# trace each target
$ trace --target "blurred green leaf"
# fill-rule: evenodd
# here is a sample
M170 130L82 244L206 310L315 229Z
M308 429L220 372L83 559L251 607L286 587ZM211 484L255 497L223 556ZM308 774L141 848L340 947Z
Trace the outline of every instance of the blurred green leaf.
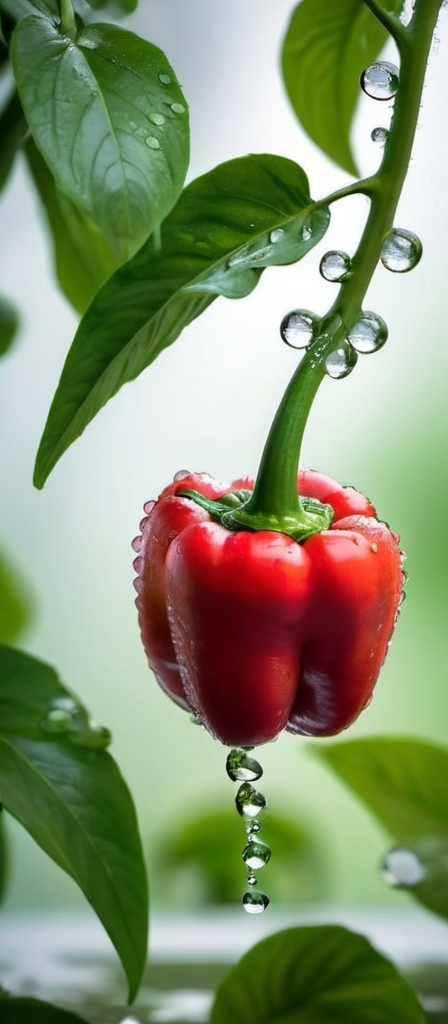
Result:
M17 650L0 645L0 798L4 806L24 827L44 851L75 881L91 904L109 935L121 960L129 981L130 998L134 996L139 986L146 958L148 905L146 876L135 811L130 794L116 764L103 748L104 733L90 722L84 707L62 686L52 667Z
M162 227L160 250L155 251L152 239L103 286L81 322L66 361L37 456L35 483L40 488L62 454L121 386L139 375L218 294L235 299L250 294L266 266L292 263L302 258L321 238L329 225L329 211L312 203L306 173L292 161L269 155L252 155L227 162L189 184Z
M357 175L357 170L350 143L350 133L354 114L360 95L360 77L362 70L377 58L388 37L387 32L361 0L341 0L331 3L326 0L302 0L294 10L283 44L282 65L285 86L292 106L303 128L322 151L350 174ZM384 6L390 12L401 12L402 0L389 0Z
M423 1024L424 1016L415 994L391 962L373 948L365 938L339 926L331 925L287 929L264 939L252 948L222 981L218 988L211 1016L211 1024L229 1024L234 1021L249 1024L329 1024L361 1024Z
M66 297L80 314L84 313L97 291L117 267L118 262L110 247L94 224L65 196L56 188L52 175L31 138L26 144L26 154L33 179L46 212L52 236L57 277L61 288Z
M23 140L27 130L27 126L16 90L14 90L7 101L0 114L0 191L4 188L9 176L18 149Z
M58 5L58 0L0 0L0 8L6 12L14 22L18 22L22 19L29 16L38 14L47 18L56 19L60 19L60 9Z
M352 790L405 851L410 850L421 864L424 876L421 881L402 886L421 903L438 915L448 919L448 750L423 741L405 738L374 737L311 748Z
M87 1024L86 1020L71 1012L57 1007L45 1002L29 997L19 997L15 998L4 992L0 996L0 1024Z
M112 15L117 16L133 13L137 9L138 0L86 0L94 10L105 9L109 10Z
M134 34L111 24L86 26L75 41L60 34L56 24L40 16L24 18L13 31L11 54L18 91L34 139L53 175L57 188L71 199L98 228L121 262L131 256L164 218L175 203L182 188L189 160L188 114L185 100L172 68L160 49Z
M5 824L5 816L3 810L0 804L0 903L3 901L7 886L9 862L8 848Z
M32 615L32 605L30 597L20 575L17 570L5 557L0 551L0 644L10 644L15 642L29 623Z
M10 348L18 331L19 325L19 319L17 311L14 305L7 299L0 295L0 357L4 355ZM1 618L1 609L0 611L0 620Z

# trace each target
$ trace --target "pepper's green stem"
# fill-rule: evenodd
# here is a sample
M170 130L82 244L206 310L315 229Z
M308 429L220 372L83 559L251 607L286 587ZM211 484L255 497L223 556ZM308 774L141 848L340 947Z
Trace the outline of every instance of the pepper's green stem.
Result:
M61 27L63 34L73 37L75 37L77 32L75 16L71 0L60 0L61 18Z
M416 0L412 17L407 27L390 14L380 19L393 34L400 53L400 77L390 128L382 162L376 174L342 190L322 202L331 202L345 195L361 192L370 198L370 210L360 242L352 261L352 275L341 286L334 304L321 322L319 335L306 352L283 397L266 442L252 496L244 506L226 514L227 525L234 528L271 529L290 534L300 540L323 528L315 512L307 512L297 493L298 464L303 436L308 416L317 391L326 374L325 363L329 355L341 346L361 312L363 299L379 261L384 237L391 230L409 164L419 113L427 61L442 0ZM375 0L363 0L378 17L380 9Z

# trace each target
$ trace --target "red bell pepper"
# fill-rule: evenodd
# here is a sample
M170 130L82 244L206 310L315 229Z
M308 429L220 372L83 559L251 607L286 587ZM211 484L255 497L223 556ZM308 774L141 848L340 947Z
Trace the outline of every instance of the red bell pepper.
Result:
M149 505L134 546L140 553L135 561L138 616L144 649L158 682L173 700L190 711L224 744L250 747L273 739L283 730L310 736L331 736L348 727L368 704L385 656L397 616L404 580L398 535L377 519L375 509L363 495L317 472L300 472L297 492L328 506L330 525L300 542L277 529L226 528L223 507L253 492L253 480L241 480L225 486L204 474L181 474ZM206 509L196 502L205 497ZM185 492L196 492L196 497L185 496Z

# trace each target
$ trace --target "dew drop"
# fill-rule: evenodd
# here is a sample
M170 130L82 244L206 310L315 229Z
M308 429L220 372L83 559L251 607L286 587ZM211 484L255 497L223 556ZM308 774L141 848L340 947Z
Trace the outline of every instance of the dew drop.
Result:
M247 781L239 787L235 800L236 806L239 814L244 817L249 818L254 818L266 807L266 800L263 794L256 790Z
M133 568L138 574L141 571L144 565L144 561L142 557L138 555L133 561Z
M177 114L181 114L185 112L185 108L183 104L179 103L172 103L170 108L173 113Z
M170 85L171 83L171 77L168 73L164 71L160 71L158 75L158 78L162 85Z
M385 236L381 251L381 261L385 268L393 272L402 273L407 272L414 268L420 261L422 254L422 244L419 238L413 233L407 230L394 228Z
M377 127L372 130L371 137L372 141L378 145L382 147L386 144L389 133L388 130L382 127Z
M259 869L267 864L271 856L271 849L265 842L251 840L245 845L242 855L243 860L247 867L254 869Z
M72 713L69 711L62 708L50 708L40 723L40 728L47 732L62 734L68 732L72 719Z
M243 905L246 912L253 915L262 913L269 905L269 897L264 893L260 891L254 892L246 892L243 897L242 900Z
M284 235L284 229L280 228L272 230L269 235L269 240L271 243L275 243L279 241Z
M173 482L179 482L183 480L191 475L191 471L189 470L184 469L176 472L173 477Z
M138 553L141 551L143 540L142 536L139 534L132 540L131 547L134 552Z
M77 728L70 730L69 738L72 743L78 746L89 749L104 749L109 746L112 740L112 736L110 730L105 727L94 722L89 722L85 728Z
M280 333L283 341L291 347L297 349L307 348L311 343L315 337L320 320L318 316L310 311L303 309L290 311L283 319L280 326Z
M357 320L348 333L348 341L358 354L367 354L378 351L385 343L388 337L388 329L384 320L375 313L368 311L363 311L361 317Z
M352 264L350 256L346 253L341 251L328 251L322 258L320 264L320 273L325 280L338 283L349 279L352 275Z
M145 141L146 146L151 149L156 150L160 149L160 144L158 140L153 136L148 135Z
M303 241L308 241L311 239L313 232L311 226L305 222L301 230L301 234L300 236Z
M325 368L327 375L333 379L341 379L349 375L354 368L356 364L358 356L353 347L347 344L344 344L328 355L325 361Z
M245 750L240 748L236 748L231 750L227 758L226 765L227 774L233 781L250 782L258 779L263 775L263 770L259 762L249 756Z
M156 504L157 503L153 500L149 500L151 501L146 502L143 507L144 511L148 516Z
M148 118L154 125L160 126L165 123L165 117L163 114L156 112L149 114Z
M410 849L403 847L396 847L388 853L381 867L381 874L384 881L389 885L396 888L411 888L419 884L424 880L426 873L425 868L417 855Z
M366 68L362 73L361 78L361 86L364 92L370 97L378 100L385 101L392 99L397 92L399 84L399 75L398 68L390 62L383 61L373 63Z

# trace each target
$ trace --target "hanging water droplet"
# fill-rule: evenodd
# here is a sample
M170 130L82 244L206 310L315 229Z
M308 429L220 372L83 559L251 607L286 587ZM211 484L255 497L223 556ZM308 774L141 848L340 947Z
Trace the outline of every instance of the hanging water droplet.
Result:
M166 85L170 85L171 83L171 77L168 73L164 71L160 71L158 75L158 78L161 83L162 84Z
M139 533L133 540L131 544L131 549L137 553L141 551L143 540L142 536Z
M297 349L307 348L311 343L316 335L320 319L317 315L310 311L303 309L290 311L283 319L280 326L280 333L283 341L291 347Z
M236 806L239 814L244 817L254 818L266 807L266 800L263 794L256 790L250 784L246 782L239 787L235 800Z
M179 103L172 103L170 108L173 113L177 114L181 114L185 112L185 107L183 104Z
M248 871L247 874L246 878L247 882L248 885L253 886L257 885L257 877L250 871Z
M255 818L247 823L246 830L248 838L249 839L256 835L261 831L262 827L259 821Z
M375 127L371 133L371 140L380 146L384 146L386 144L389 133L388 130L383 127Z
M407 272L414 268L420 260L422 255L422 244L419 238L413 233L407 230L394 228L385 236L381 251L381 261L386 268L393 272L402 273Z
M424 866L415 852L410 849L403 847L396 847L389 852L386 857L381 868L381 873L382 877L387 884L393 887L400 888L411 888L417 885L423 881L426 875L426 871Z
M358 356L354 349L351 345L345 343L327 356L325 363L325 368L327 375L333 379L341 379L349 375L354 368L356 364Z
M399 84L399 75L398 68L390 62L383 61L373 63L366 68L362 73L361 78L361 86L364 92L370 97L378 100L385 101L392 99L397 92Z
M50 708L46 713L40 724L40 728L47 732L62 734L68 732L72 719L72 713L69 711L62 708Z
M145 142L146 146L151 149L156 150L160 149L160 145L159 140L154 137L149 135L146 139Z
M254 892L246 892L242 898L243 906L247 913L252 914L258 914L263 912L269 904L269 898L265 893L258 891Z
M94 722L89 722L86 727L71 729L69 734L69 738L72 743L78 746L89 749L104 749L110 745L112 738L110 730L105 727Z
M263 770L258 761L248 755L244 749L239 748L237 749L232 749L227 757L226 766L227 773L233 781L249 782L257 780L262 776Z
M267 864L271 856L271 849L267 844L259 840L257 841L249 841L244 848L242 856L244 862L250 869L259 869Z
M284 235L284 229L280 228L277 228L272 230L269 235L269 240L271 243L275 243L279 241Z
M165 117L163 114L156 112L149 114L149 119L154 125L160 126L165 123Z
M352 262L350 257L347 253L340 251L329 251L323 255L321 260L319 269L322 276L326 281L339 283L349 279L352 275Z
M381 317L374 313L369 311L363 311L360 317L351 328L348 334L348 340L351 346L360 354L367 354L378 351L385 343L388 337L388 329L386 323Z

